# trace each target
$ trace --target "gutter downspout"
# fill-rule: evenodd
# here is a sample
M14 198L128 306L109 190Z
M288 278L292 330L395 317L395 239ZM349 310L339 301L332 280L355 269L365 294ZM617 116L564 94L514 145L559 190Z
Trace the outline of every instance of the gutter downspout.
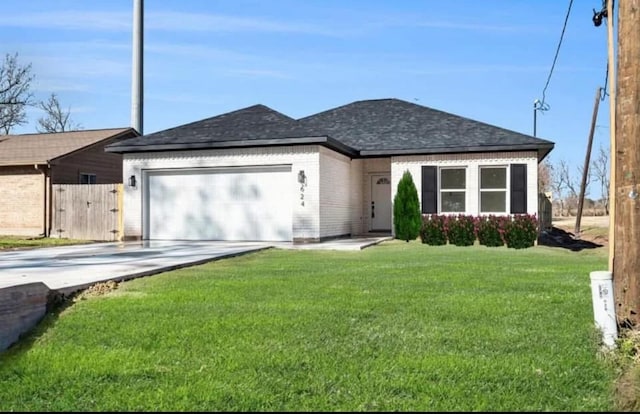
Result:
M46 174L46 170L41 169L39 165L38 163L34 164L34 168L39 171L42 172L43 176L43 232L41 233L43 237L46 237L47 225L47 211L46 207L47 203L47 191Z
M51 205L52 197L52 193L50 175L46 174L50 171L50 165L47 161L47 166L43 165L41 168L39 164L34 164L34 168L42 172L43 176L43 231L42 233L43 237L49 237L52 217Z
M51 164L47 160L47 166L48 176L44 178L47 182L48 196L47 203L48 207L47 218L48 224L47 222L46 237L50 237L51 233L52 223L53 211L52 196L53 192L52 189L51 168Z

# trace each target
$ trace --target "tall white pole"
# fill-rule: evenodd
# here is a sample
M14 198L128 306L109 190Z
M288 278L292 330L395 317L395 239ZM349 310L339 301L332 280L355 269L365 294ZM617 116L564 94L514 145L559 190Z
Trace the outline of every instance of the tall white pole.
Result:
M142 136L143 132L143 0L133 0L134 5L133 12L133 39L132 80L132 106L131 121L132 127L138 131Z

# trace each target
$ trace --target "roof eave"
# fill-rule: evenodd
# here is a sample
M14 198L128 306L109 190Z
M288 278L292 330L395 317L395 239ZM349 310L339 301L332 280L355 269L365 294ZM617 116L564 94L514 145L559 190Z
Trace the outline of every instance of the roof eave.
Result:
M153 152L184 150L213 149L243 148L252 147L259 147L299 145L319 144L351 157L358 156L358 151L328 136L317 136L315 137L304 137L250 140L236 141L207 142L189 143L164 144L122 145L115 145L109 146L105 149L107 152L124 153Z
M18 167L29 166L46 165L50 163L50 161L48 160L40 160L36 161L20 161L16 162L4 163L0 162L0 167Z
M417 148L418 149L365 150L360 150L360 155L364 157L402 155L446 154L456 153L500 152L529 151L538 151L538 162L542 161L555 146L552 144L522 144L520 145L506 145L484 146L452 147Z

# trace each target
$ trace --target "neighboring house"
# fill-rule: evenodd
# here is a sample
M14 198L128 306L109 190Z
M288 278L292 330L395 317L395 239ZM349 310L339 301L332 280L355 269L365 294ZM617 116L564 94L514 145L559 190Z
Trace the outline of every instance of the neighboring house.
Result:
M0 234L7 234L31 236L49 236L51 229L51 189L53 184L83 184L122 183L122 155L104 152L105 146L123 139L140 136L133 128L119 128L114 129L87 130L68 132L0 136L0 190L3 195L0 202Z
M406 170L411 172L419 194L423 213L504 214L527 213L536 215L538 206L537 165L554 147L552 142L397 99L381 99L356 102L297 120L262 105L255 106L109 145L106 151L123 154L125 184L124 213L126 239L245 240L313 242L331 238L393 231L392 204L398 182Z

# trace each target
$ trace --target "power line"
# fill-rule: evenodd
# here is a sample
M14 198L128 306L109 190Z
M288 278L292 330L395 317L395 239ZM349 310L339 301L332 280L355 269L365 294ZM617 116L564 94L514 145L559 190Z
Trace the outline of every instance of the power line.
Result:
M606 71L604 85L602 92L601 100L604 101L609 94L607 91L609 72L609 63L607 59ZM606 0L603 0L603 8L601 12L599 12L599 21L604 17L611 19L613 19L613 10L607 11ZM594 23L596 23L596 18L597 14L594 9ZM612 9L615 7L615 0L612 0ZM596 26L598 25L600 24L596 24Z
M608 95L609 97L609 92L608 94L607 89L609 70L608 63L607 61L607 65L605 77L604 86L601 91L601 99L603 102Z
M550 71L545 85L543 89L542 95L541 108L544 108L545 104L545 99L546 91L548 87L551 77L553 73L562 43L567 24L571 10L572 6L573 0L570 0L569 3L568 8L562 30L560 38L557 46L556 51Z

